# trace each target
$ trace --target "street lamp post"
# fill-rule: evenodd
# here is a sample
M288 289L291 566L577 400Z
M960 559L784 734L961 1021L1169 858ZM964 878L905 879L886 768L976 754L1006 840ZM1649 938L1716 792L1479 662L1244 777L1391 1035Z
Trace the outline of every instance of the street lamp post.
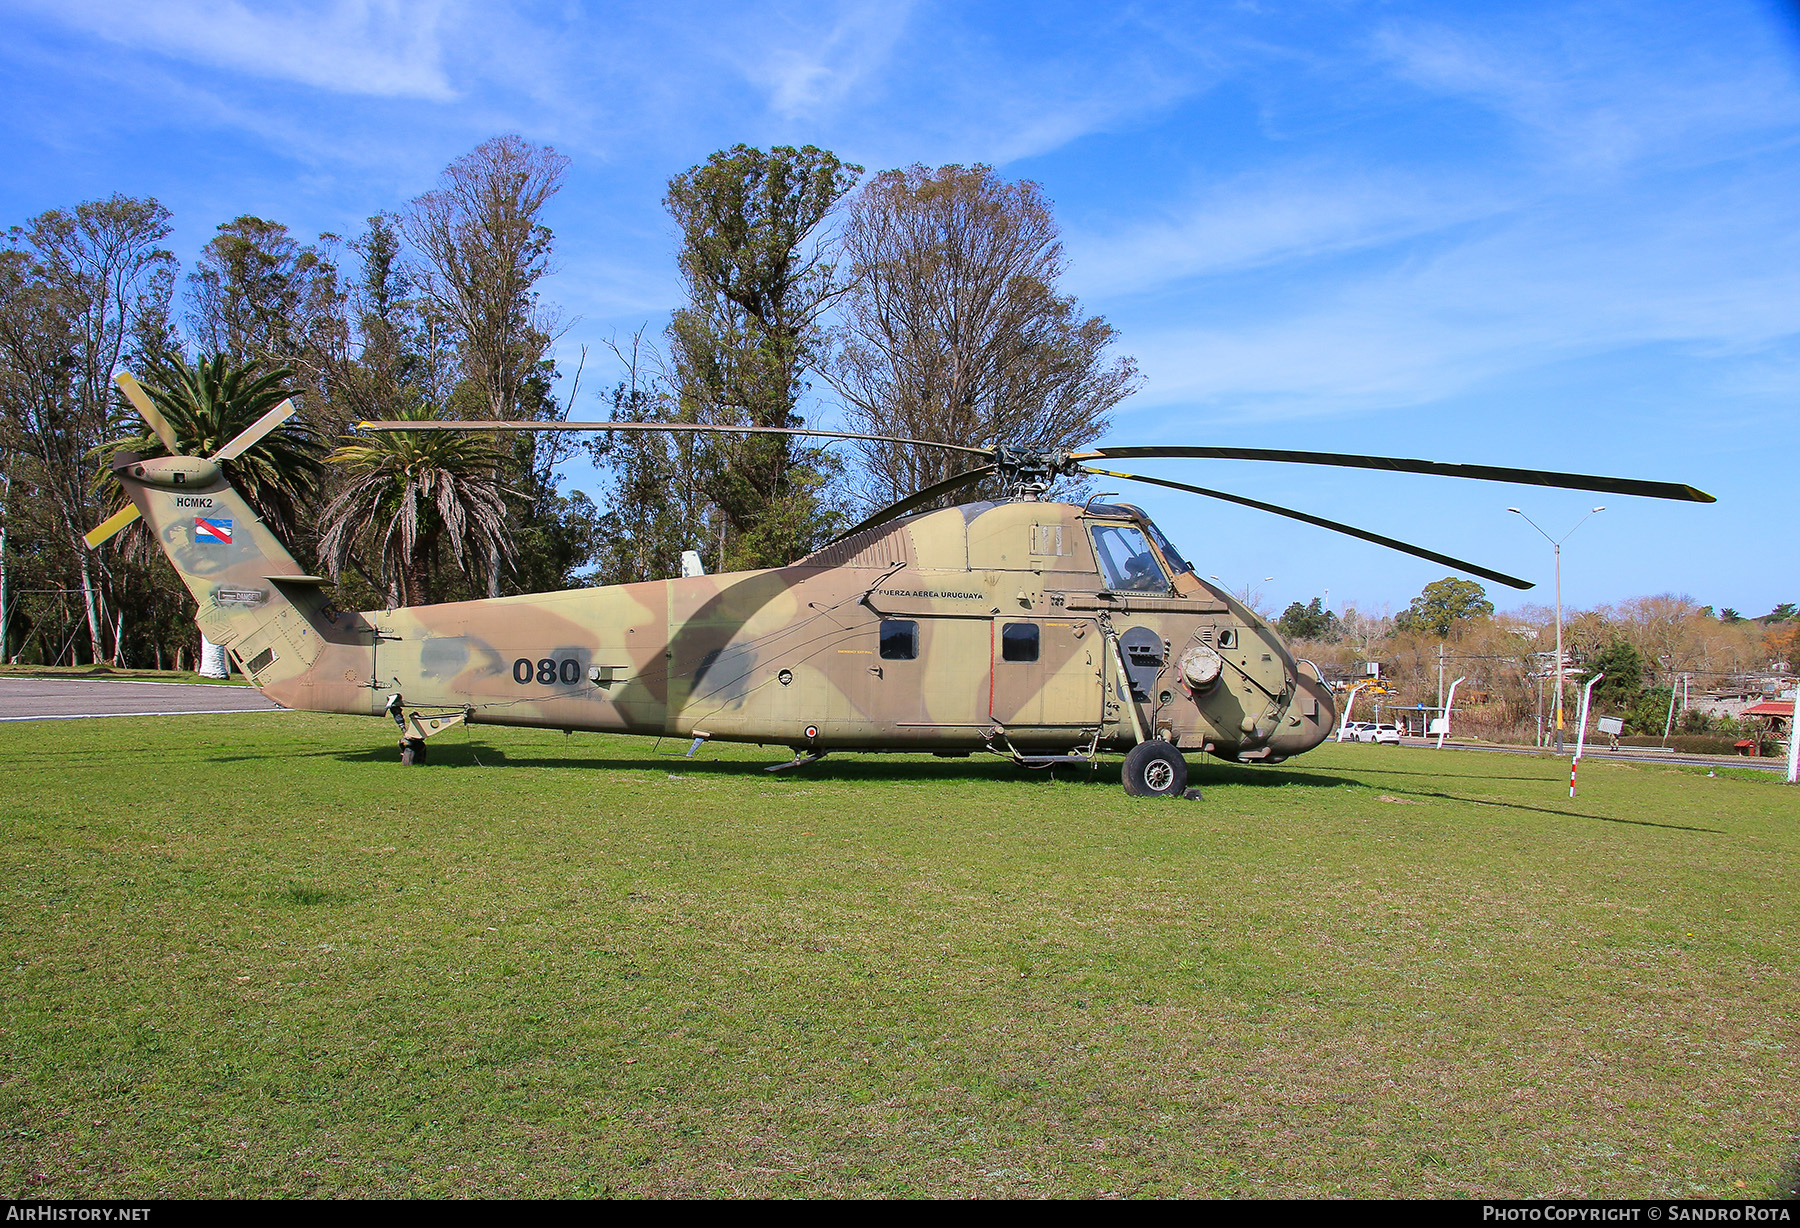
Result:
M1560 539L1553 538L1517 507L1509 507L1507 511L1519 515L1553 545L1555 558L1556 618L1556 690L1554 707L1555 725L1555 750L1559 755L1563 751L1565 664L1563 645L1563 626L1560 584L1560 553L1562 544L1591 516L1605 510L1604 505L1593 508Z
M1252 598L1253 594L1259 598L1261 589L1252 590L1247 582L1241 593L1234 591L1234 595L1239 596L1242 605L1254 609ZM1209 575L1210 579L1224 583L1219 575ZM1274 576L1264 578L1263 583L1273 582Z

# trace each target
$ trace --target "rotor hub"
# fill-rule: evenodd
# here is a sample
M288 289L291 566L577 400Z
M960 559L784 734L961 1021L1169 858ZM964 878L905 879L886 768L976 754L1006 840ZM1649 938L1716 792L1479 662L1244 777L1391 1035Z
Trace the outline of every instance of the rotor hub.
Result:
M1035 502L1060 477L1077 472L1068 452L1034 445L1003 445L993 448L994 463L1009 498Z

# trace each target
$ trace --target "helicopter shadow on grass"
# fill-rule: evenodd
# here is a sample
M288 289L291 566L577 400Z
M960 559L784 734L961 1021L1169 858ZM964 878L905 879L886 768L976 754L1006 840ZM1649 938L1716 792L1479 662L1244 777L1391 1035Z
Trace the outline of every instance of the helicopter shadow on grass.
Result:
M464 743L433 747L429 764L408 771L466 768L523 768L661 772L676 775L854 784L920 780L1015 783L1048 783L1050 769L1029 770L1002 759L939 760L934 758L824 761L781 773L765 773L770 764L749 760L689 759L679 753L646 756L514 757L499 749ZM1190 785L1204 789L1230 785L1254 788L1305 787L1328 788L1374 788L1367 781L1328 774L1221 764L1202 766L1190 774ZM1725 834L1723 829L1631 819L1413 788L1397 790L1410 798L1516 810L1555 817L1710 834ZM213 762L250 762L297 758L330 759L349 764L387 764L398 768L398 749L393 747L211 756ZM1064 783L1090 782L1117 787L1120 775L1118 763L1103 763L1091 773L1083 767L1060 767L1053 778ZM1535 777L1498 777L1482 775L1471 779L1539 780ZM1403 775L1446 775L1398 772Z
M927 755L901 758L842 755L774 774L764 769L786 760L690 759L683 754L546 756L510 754L497 748L462 743L431 747L429 763L423 768L525 768L655 772L692 776L760 778L771 781L806 781L850 784L924 780L1015 783L1085 782L1120 785L1120 763L1103 761L1093 770L1077 765L1059 765L1053 769L1029 769L997 757L939 758ZM1203 788L1232 784L1260 788L1292 786L1328 788L1359 784L1346 777L1220 764L1197 767L1190 773L1190 784ZM390 763L398 766L398 748L372 747L366 749L305 752L311 757L331 757L346 763Z
M1517 810L1563 818L1585 819L1607 823L1711 834L1726 834L1723 829L1632 819L1482 798L1469 798L1450 793L1417 789L1398 790L1409 798L1453 802L1469 805ZM1535 778L1502 778L1507 779L1539 779Z
M1483 771L1462 772L1458 771L1429 771L1405 767L1390 767L1384 764L1373 763L1367 769L1371 775L1422 776L1437 779L1495 780L1524 781L1543 780L1544 776L1531 774L1517 775Z
M1561 817L1584 818L1602 822L1713 834L1725 834L1721 829L1623 818L1528 805L1523 803L1497 801L1485 798L1469 798L1450 793L1415 787L1399 790L1411 797L1521 810ZM1542 782L1547 778L1542 775L1518 775L1490 772L1432 772L1403 768L1384 767L1374 769L1381 775L1427 777L1435 780L1452 779L1487 781Z

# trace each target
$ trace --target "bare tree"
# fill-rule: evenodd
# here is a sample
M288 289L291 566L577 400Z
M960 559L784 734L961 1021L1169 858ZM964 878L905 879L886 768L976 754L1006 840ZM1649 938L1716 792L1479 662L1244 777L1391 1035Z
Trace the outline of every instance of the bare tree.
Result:
M86 549L81 537L98 518L99 504L91 478L90 452L106 439L114 403L111 378L146 317L161 319L167 314L173 256L159 245L169 235L168 211L153 200L117 196L64 210L49 210L9 233L14 247L0 257L0 364L6 368L7 415L16 425L30 484L51 506L82 595L92 661L105 657L105 562Z
M666 578L679 574L684 550L707 551L712 542L706 521L705 473L700 449L691 434L643 431L601 435L588 444L596 465L609 470L612 479L601 501L603 533L596 550L596 583L619 584ZM620 365L621 377L610 391L610 419L622 422L680 422L679 399L672 390L660 357L639 330L625 344L615 340L606 343Z
M479 383L489 417L513 417L520 406L522 389L549 347L556 321L538 300L533 286L550 270L553 234L541 220L543 209L559 188L570 160L551 148L534 144L514 134L491 138L446 168L436 189L415 199L401 218L402 231L429 263L422 280L423 288L453 320L461 336L466 374Z
M541 219L544 208L560 187L570 161L553 149L510 134L489 139L445 169L437 188L415 199L401 217L401 230L426 259L420 286L455 327L464 375L480 391L480 413L496 418L540 416L555 405L548 397L530 395L530 387L550 346L558 323L533 288L551 269L553 234ZM539 442L528 438L509 441L525 454L516 458L522 472L549 469L534 449L568 447L550 435ZM500 552L491 553L487 591L498 596Z
M1084 317L1075 299L1055 292L1066 263L1050 203L1032 181L1005 182L988 166L915 167L879 173L855 196L848 210L843 255L851 281L829 377L848 403L857 430L964 444L1027 443L1067 449L1091 442L1105 430L1109 410L1136 387L1136 366L1129 357L1107 357L1118 333L1101 317ZM885 505L966 468L956 454L901 445L863 444L866 473L862 496L872 505Z

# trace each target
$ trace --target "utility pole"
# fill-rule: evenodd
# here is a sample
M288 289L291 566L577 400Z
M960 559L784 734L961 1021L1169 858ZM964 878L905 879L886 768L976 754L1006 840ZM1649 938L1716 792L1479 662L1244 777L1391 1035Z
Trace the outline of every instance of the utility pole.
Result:
M1556 623L1557 676L1554 707L1555 723L1555 749L1558 754L1563 752L1565 665L1563 638L1563 623L1560 584L1560 546L1591 516L1605 510L1603 505L1594 508L1561 539L1554 539L1517 507L1509 507L1507 511L1519 515L1553 544L1555 557Z
M1444 686L1446 645L1441 642L1438 657L1438 681L1437 704L1441 715L1446 715L1443 712L1445 696Z

